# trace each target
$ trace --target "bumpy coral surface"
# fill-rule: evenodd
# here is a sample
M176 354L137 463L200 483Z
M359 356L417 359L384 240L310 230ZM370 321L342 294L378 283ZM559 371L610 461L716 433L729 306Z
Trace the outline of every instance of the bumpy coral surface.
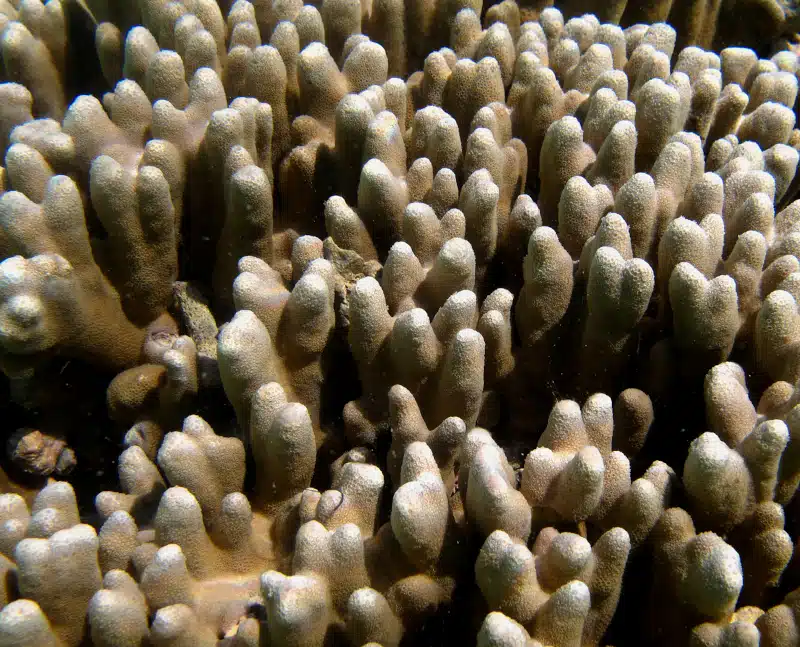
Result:
M800 256L797 12L779 0L588 1L316 0L0 0L0 412L0 647L360 647L459 644L497 647L691 646L696 647L800 647Z

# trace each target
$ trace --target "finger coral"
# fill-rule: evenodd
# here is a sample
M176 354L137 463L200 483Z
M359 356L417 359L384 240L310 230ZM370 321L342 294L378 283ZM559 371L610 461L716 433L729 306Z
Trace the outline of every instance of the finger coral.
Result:
M474 644L488 647L800 645L800 498L800 209L797 8L776 0L689 2L320 0L0 0L0 409L5 421L0 468L0 647L210 647Z

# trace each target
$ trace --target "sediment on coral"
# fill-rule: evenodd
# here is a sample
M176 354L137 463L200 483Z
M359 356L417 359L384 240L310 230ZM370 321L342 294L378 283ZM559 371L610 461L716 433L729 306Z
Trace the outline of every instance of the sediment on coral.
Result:
M776 0L621 2L510 0L495 3L232 0L0 0L0 411L4 420L0 474L0 647L211 647L474 644L485 647L800 646L800 289L800 146L796 9Z

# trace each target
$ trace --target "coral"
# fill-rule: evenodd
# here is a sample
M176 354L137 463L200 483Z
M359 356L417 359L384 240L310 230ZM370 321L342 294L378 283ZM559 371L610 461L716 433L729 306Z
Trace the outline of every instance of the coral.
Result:
M549 528L540 533L531 551L515 543L502 531L496 531L489 536L484 544L475 566L477 583L491 608L496 609L531 629L531 635L545 644L556 642L564 645L597 644L604 631L615 608L630 543L626 531L617 528L601 536L592 547L583 537Z
M452 2L249 0L0 0L0 408L7 426L0 458L0 647L183 646L470 644L525 647L797 645L800 430L800 142L795 8L777 0L689 2Z
M218 336L218 358L221 381L227 395L236 410L242 429L248 429L248 415L253 394L264 384L275 381L285 385L290 399L297 400L307 407L317 429L319 425L322 379L321 359L335 322L333 271L329 262L321 258L304 258L298 254L298 265L295 274L299 277L290 291L285 287L281 278L268 264L255 257L242 257L239 262L239 273L233 285L233 298L238 309L231 321L223 326Z
M97 561L98 537L93 527L80 523L74 492L69 484L61 482L45 487L37 496L29 512L24 502L18 495L3 494L3 553L6 558L5 573L12 572L21 598L13 607L4 609L3 637L8 645L21 640L33 645L40 638L43 644L79 644L84 630L84 617L88 603L101 584L101 572Z
M630 533L632 541L637 543L646 537L663 512L673 487L674 474L668 466L655 461L641 478L631 483L629 459L623 452L612 450L612 439L614 435L614 412L627 405L621 398L613 409L611 400L603 393L589 397L582 409L573 401L560 401L552 409L547 426L539 440L539 446L528 454L519 488L531 506L538 524L561 520L583 523L590 521L606 529L617 524ZM637 405L647 407L648 402Z
M686 639L680 634L693 625L705 622L720 623L728 619L734 610L743 582L742 565L738 553L719 536L710 532L697 534L689 514L679 508L671 508L664 513L653 531L655 578L655 585L652 590L652 622L657 631L662 631L679 642Z

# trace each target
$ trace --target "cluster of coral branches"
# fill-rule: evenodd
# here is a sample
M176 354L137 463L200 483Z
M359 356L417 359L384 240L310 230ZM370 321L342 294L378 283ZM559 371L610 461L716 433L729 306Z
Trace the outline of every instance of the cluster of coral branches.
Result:
M800 646L800 251L800 131L795 125L800 63L788 40L795 16L777 0L618 1L483 5L476 0L0 0L0 414L3 418L0 509L0 647L307 647L459 644L492 647L690 646L695 647Z

